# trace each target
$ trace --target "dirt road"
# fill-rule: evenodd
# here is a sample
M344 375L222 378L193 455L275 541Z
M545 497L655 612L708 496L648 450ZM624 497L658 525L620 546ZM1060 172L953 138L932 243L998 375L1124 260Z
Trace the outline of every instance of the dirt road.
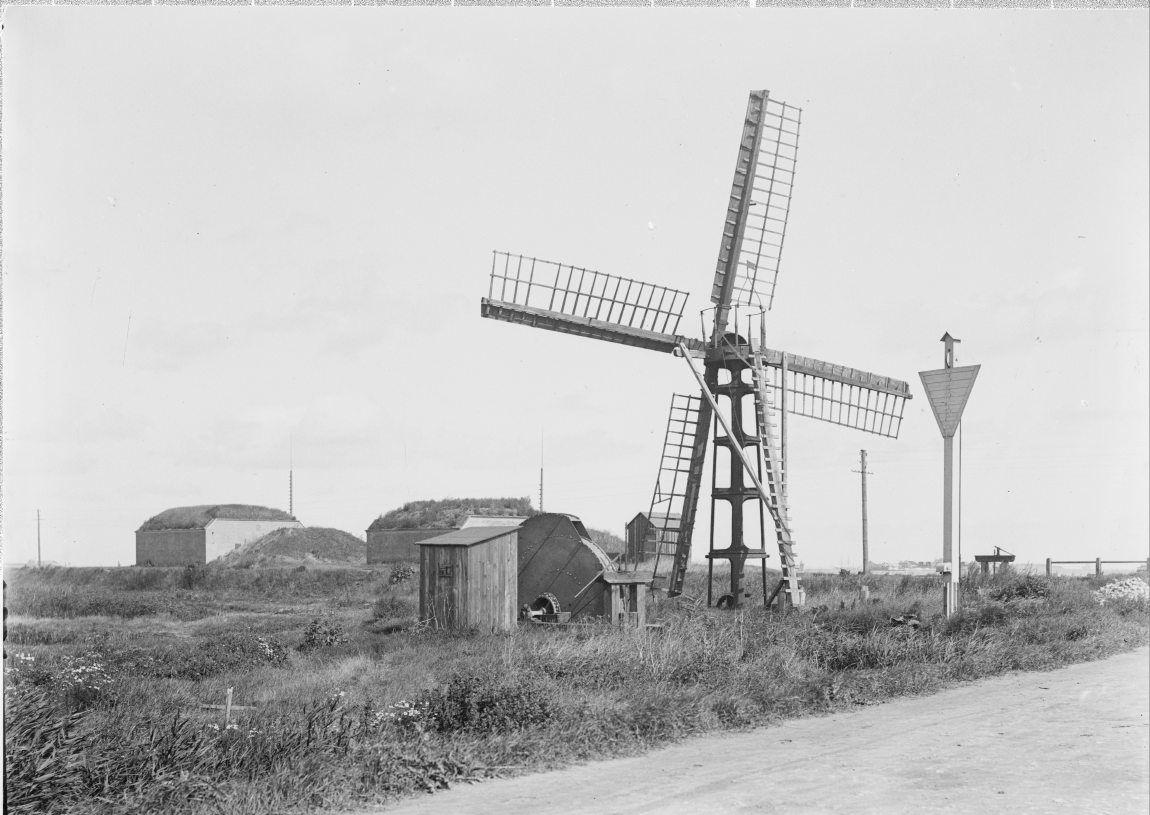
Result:
M803 719L756 731L699 737L640 757L593 763L558 771L465 786L387 807L388 815L603 815L607 813L896 813L1090 813L1094 815L1143 815L1150 810L1150 653L1146 648L1109 659L1044 673L1016 674L969 684L927 697L906 699L834 715Z

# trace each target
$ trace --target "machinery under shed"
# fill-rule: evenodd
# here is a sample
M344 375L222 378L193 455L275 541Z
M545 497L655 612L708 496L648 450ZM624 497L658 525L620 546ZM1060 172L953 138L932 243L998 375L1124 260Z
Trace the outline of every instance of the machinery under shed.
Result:
M544 513L528 518L518 529L518 600L521 619L541 613L571 621L599 617L634 623L639 621L645 600L647 578L618 571L606 553L592 539L578 516L556 513Z

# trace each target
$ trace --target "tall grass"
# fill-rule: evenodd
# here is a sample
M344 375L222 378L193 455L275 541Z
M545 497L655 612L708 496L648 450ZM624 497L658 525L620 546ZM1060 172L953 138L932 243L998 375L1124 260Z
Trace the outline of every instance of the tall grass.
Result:
M764 724L789 717L935 690L953 682L1020 669L1044 669L1114 653L1147 642L1146 602L1099 605L1091 593L1102 581L1005 576L968 583L961 612L947 621L933 613L942 603L937 579L815 578L808 581L809 610L782 615L754 609L723 613L703 608L701 575L691 574L684 598L659 604L662 628L632 631L599 624L567 628L525 627L510 637L433 633L415 623L415 585L368 573L207 576L194 589L179 589L179 571L144 579L124 571L49 570L17 578L20 615L13 622L19 664L9 669L8 728L9 807L15 812L287 812L368 803L469 779L554 766L579 759L631 753L690 734ZM166 590L212 611L195 622L170 615L37 620L35 611L72 608L51 595L83 590L132 597ZM258 579L292 585L315 602L287 611L274 599L263 600L263 610L231 610L237 592L249 592ZM228 686L243 707L229 730L218 711L201 705L221 702ZM892 618L921 620L921 626L892 625ZM109 681L82 686L89 676L107 676Z

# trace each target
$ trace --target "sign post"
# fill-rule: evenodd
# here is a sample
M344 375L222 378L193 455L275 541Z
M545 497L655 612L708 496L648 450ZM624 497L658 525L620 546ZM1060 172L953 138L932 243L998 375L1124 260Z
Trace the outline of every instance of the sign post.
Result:
M958 608L958 581L961 564L955 562L953 547L954 516L953 511L954 486L953 471L953 439L980 368L979 365L954 367L954 343L961 342L946 332L941 339L944 344L944 368L920 372L920 377L943 438L944 447L943 498L943 542L944 614L949 618Z

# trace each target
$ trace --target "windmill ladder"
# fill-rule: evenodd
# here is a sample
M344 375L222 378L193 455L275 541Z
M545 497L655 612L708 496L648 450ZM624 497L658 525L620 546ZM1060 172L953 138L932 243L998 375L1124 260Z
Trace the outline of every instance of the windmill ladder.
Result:
M703 410L701 397L675 394L672 401L659 472L648 518L655 531L655 559L653 578L658 575L660 559L667 556L673 558L666 587L670 597L681 593L689 560L692 533L699 486L701 482L707 447L707 433L710 427L710 412Z
M780 566L783 577L780 589L785 592L788 604L792 606L803 605L803 594L799 584L798 572L793 553L793 543L785 516L785 499L781 504L774 499L776 489L774 485L781 485L782 479L772 456L766 452L769 445L769 437L759 447L763 450L769 482L774 482L769 492L758 476L755 468L742 449L732 449L733 454L737 454L746 473L759 493L761 499L767 507L775 524L780 556ZM769 389L762 364L762 354L754 353L750 362L755 388L756 411L762 433L769 433L770 425L762 423L768 419L769 406L767 400ZM687 362L720 424L728 437L735 438L730 425L720 410L714 396L707 387L704 378L689 355L686 346L680 343L679 352ZM778 494L783 495L780 487Z
M771 416L773 397L767 377L762 354L754 352L751 357L751 367L756 416L761 437L760 449L762 453L769 497L766 503L775 524L784 589L793 604L801 603L801 594L791 535L785 482L780 455L776 457L775 452L779 449Z

